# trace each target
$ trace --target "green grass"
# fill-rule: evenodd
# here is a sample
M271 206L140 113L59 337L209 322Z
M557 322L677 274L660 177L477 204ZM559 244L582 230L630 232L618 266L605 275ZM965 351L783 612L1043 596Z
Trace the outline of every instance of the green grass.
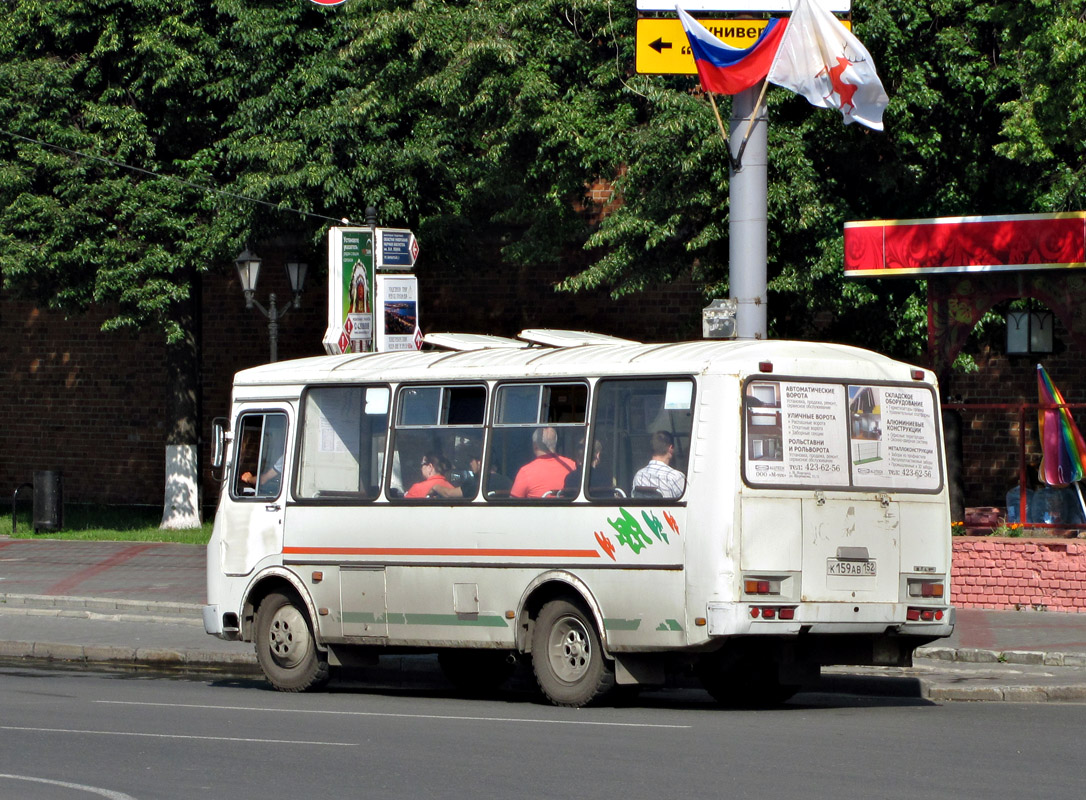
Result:
M31 510L20 507L15 518L15 530L12 532L12 518L9 509L0 523L0 535L9 535L14 538L113 541L171 542L193 544L206 544L210 538L213 520L208 520L199 528L183 530L164 530L159 528L162 512L161 507L65 504L63 511L63 527L61 531L34 533Z

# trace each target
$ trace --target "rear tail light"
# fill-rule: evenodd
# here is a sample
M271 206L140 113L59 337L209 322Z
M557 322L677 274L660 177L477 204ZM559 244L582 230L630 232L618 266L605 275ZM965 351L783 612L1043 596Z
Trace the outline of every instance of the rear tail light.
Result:
M784 620L791 620L795 619L796 606L750 606L750 614L753 619L758 619L773 620L777 619Z
M944 617L944 609L908 607L906 615L907 621L912 622L923 621L927 622L934 621L941 621Z
M749 578L744 580L744 592L748 595L779 595L781 592L781 579L775 579Z
M945 589L943 581L919 580L910 580L908 583L908 593L910 597L936 598L940 598L944 597Z

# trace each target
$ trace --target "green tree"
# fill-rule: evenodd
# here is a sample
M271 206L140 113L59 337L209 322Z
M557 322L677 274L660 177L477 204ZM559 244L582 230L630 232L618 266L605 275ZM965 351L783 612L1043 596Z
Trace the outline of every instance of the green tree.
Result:
M207 95L206 86L216 81L208 56L218 53L228 20L194 0L164 4L147 0L15 0L7 5L0 33L0 115L6 131L0 142L0 263L6 287L29 294L51 308L74 314L93 305L113 309L105 329L157 326L167 344L167 479L163 526L188 527L199 524L196 467L198 368L193 299L202 270L222 257L241 232L235 214L197 185L216 182L220 159L219 128L231 109L223 100Z
M185 308L203 269L230 259L243 242L286 231L321 242L328 216L360 219L369 204L379 207L383 221L414 228L428 249L467 269L499 230L504 260L519 264L555 263L586 247L589 266L570 267L563 290L605 287L618 297L691 273L711 298L728 290L728 156L709 106L690 78L633 74L634 11L602 0L353 0L334 8L289 0L7 0L0 49L0 263L6 286L34 293L54 308L72 311L103 302L116 310L106 328L157 325L170 346L175 427L169 442L195 442L192 331ZM770 89L769 277L771 334L861 342L901 356L919 356L923 342L924 286L914 281L844 281L840 229L850 219L1050 211L1084 207L1084 1L857 0L853 28L872 53L891 99L882 133L842 125L838 117L778 88ZM622 203L596 226L583 212L590 182L611 178ZM247 202L199 188L207 185L261 202Z

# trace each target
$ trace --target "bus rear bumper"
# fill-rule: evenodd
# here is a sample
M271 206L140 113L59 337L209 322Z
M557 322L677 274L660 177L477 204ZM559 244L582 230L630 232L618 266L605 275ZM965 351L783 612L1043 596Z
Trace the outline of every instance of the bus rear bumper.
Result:
M770 635L774 636L808 634L892 634L922 637L930 641L951 635L955 621L954 609L949 607L934 609L940 612L940 619L909 621L909 607L905 604L802 603L780 606L769 603L709 603L707 609L707 629L710 637ZM781 618L780 608L792 609L790 618ZM765 609L771 609L771 615L765 615Z

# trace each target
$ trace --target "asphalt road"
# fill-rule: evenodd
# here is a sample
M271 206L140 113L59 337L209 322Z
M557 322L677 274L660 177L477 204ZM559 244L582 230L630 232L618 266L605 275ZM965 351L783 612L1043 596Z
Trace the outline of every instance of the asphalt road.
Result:
M572 710L546 706L527 693L508 693L495 700L474 700L445 693L376 691L355 686L309 695L276 694L257 680L196 681L147 676L0 668L0 798L38 799L99 798L146 800L202 797L241 800L279 798L562 798L800 798L1061 798L1080 797L1086 778L1081 741L1086 706L1069 704L959 703L939 705L920 700L804 694L780 710L749 712L719 710L698 690L647 694L634 706Z

